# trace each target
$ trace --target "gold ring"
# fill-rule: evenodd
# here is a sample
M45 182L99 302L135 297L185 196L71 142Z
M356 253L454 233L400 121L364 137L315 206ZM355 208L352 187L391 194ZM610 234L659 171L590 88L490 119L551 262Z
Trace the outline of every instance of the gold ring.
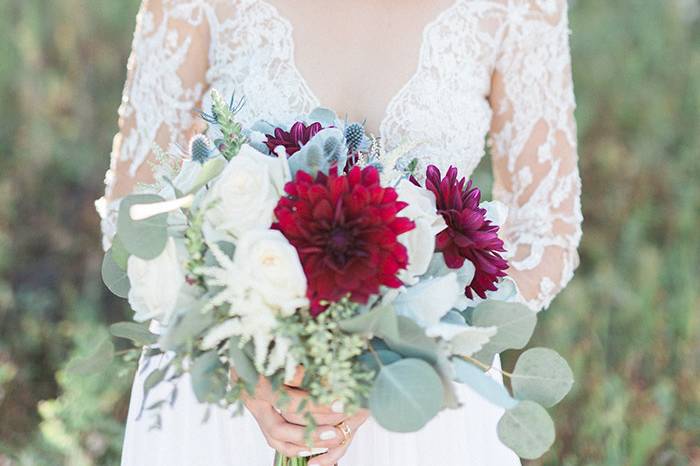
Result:
M336 429L337 427L341 432L343 436L343 441L342 439L341 445L343 445L349 441L351 437L352 431L352 430L348 424L343 421L340 422L340 423L336 425Z

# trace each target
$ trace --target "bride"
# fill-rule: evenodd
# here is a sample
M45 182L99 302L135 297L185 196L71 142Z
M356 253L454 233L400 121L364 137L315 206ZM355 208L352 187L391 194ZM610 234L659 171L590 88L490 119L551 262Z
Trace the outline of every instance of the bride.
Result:
M322 105L354 120L366 120L368 130L380 136L388 150L410 140L418 144L410 155L443 168L455 164L463 175L470 175L486 152L484 142L487 133L494 179L494 196L510 208L502 233L511 266L509 273L520 287L519 299L535 310L543 309L571 278L578 261L576 250L581 235L580 184L578 172L566 0L355 0L144 0L139 13L120 114L120 131L115 139L105 198L99 202L106 246L114 232L114 218L119 199L150 178L153 146L185 145L192 133L202 130L195 109L209 107L209 90L216 88L225 95L245 96L247 103L238 116L245 125L260 119L283 121ZM209 412L196 402L186 379L181 380L175 405L164 409L161 429L151 429L150 419L138 415L145 377L161 362L143 359L134 384L122 459L123 466L270 466L275 448L288 455L314 455L311 465L404 466L435 464L446 466L506 466L520 464L518 458L497 440L496 424L502 412L465 387L458 387L463 408L442 413L419 432L407 435L386 432L363 413L346 418L340 406L325 407L315 414L320 423L313 451L303 441L303 419L294 413L277 412L264 386L259 388L242 416L235 417L220 408Z

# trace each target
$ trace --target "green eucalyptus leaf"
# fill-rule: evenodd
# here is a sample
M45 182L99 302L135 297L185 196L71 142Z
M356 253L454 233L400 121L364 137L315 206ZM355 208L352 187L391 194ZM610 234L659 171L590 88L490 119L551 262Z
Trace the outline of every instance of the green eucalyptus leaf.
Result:
M532 336L537 320L536 313L523 304L488 300L480 303L474 310L471 316L472 325L480 327L497 327L497 333L490 340L474 357L490 365L494 355L509 349L523 349Z
M419 430L438 413L443 404L444 393L442 383L436 371L427 363L419 359L404 359L390 365L382 367L374 383L369 399L369 404L373 417L382 427L395 432L413 432Z
M519 399L535 401L545 407L552 407L564 398L573 386L574 380L573 373L565 359L556 352L547 348L533 348L526 351L519 357L512 375L512 386L514 394Z
M472 364L456 357L453 361L453 366L455 370L456 380L470 387L477 393L488 401L497 406L507 409L513 408L518 402L512 398L505 387L499 383L486 373Z
M118 322L110 326L110 331L113 336L130 340L137 346L146 346L156 343L158 336L150 332L147 325L135 323L136 322Z
M520 402L514 407L506 411L498 423L497 428L498 435L503 444L509 447L520 457L526 459L537 459L549 450L555 439L555 430L553 422L549 415L543 407L534 402L525 400Z
M228 380L225 369L216 351L210 351L203 354L193 361L190 373L193 390L196 397L200 403L211 402L211 403L219 401L224 397Z
M194 310L185 313L170 326L169 326L164 334L159 338L159 345L163 351L172 351L189 342L200 334L214 323L214 318L211 313L202 313Z
M350 333L357 333L371 336L376 335L380 337L397 340L399 336L397 316L392 306L381 306L371 311L339 322L339 327L344 331Z
M226 159L222 157L213 157L203 164L202 168L198 174L193 186L190 190L188 194L195 194L203 187L212 180L221 174L221 173L227 165Z
M401 360L401 355L388 349L376 349L376 350L364 353L357 359L362 363L370 370L377 372L379 372L382 366L386 366Z
M251 359L240 347L240 337L233 337L229 339L228 347L229 351L229 356L239 377L245 382L248 387L255 387L258 381L259 375Z
M122 242L118 234L113 237L112 242L111 250L113 259L118 266L123 270L127 270L127 265L129 254Z
M384 341L390 349L398 353L404 357L422 359L433 365L437 364L439 348L435 340L426 336L425 330L409 318L402 316L397 316L399 338L396 339L385 337Z
M165 201L162 197L152 194L138 194L125 197L120 204L117 226L117 232L127 252L144 260L152 260L159 256L165 248L167 240L167 213L159 214L143 220L136 221L131 218L130 213L131 206L139 204L149 204Z
M66 369L70 374L80 376L96 374L106 369L112 361L114 356L114 346L110 338L106 337L97 345L92 353L85 357L79 357L74 359L67 365Z
M129 279L125 270L119 267L113 256L112 249L111 249L104 254L101 270L102 279L105 285L112 293L121 298L127 298L130 288L130 284Z

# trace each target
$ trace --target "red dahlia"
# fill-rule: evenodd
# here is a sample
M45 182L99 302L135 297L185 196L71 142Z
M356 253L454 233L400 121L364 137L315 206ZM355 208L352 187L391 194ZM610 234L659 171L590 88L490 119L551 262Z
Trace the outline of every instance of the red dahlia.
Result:
M481 193L477 187L472 187L472 181L466 182L465 178L457 179L457 170L454 166L449 168L443 179L437 166L431 165L426 170L426 188L435 194L438 212L442 215L448 227L437 235L436 248L443 253L447 266L454 269L461 268L467 258L475 266L475 274L472 282L464 288L466 296L472 298L474 292L483 299L487 290L496 290L495 284L499 277L505 276L508 263L499 253L505 251L503 242L497 235L499 227L486 218L486 209L479 207Z
M304 122L295 122L292 126L289 132L285 131L280 128L276 128L273 135L266 135L267 138L265 143L272 154L277 146L283 146L289 157L300 150L302 146L309 142L315 135L323 129L321 123L315 122L307 126Z
M413 221L396 215L408 204L397 200L398 196L394 189L381 187L379 173L376 168L355 166L346 174L339 175L334 167L329 175L319 172L315 179L305 172L298 171L294 180L285 186L286 196L281 198L275 210L278 221L275 225L297 250L308 281L308 296L312 304L312 313L316 315L323 311L322 301L336 301L349 294L353 302L366 303L370 295L378 293L380 285L396 288L402 285L396 274L409 263L406 248L396 239L399 235L414 228Z

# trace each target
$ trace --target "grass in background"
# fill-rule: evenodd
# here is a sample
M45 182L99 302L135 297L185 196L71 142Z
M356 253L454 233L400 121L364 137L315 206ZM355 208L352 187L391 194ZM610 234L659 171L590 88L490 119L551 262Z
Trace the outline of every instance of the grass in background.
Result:
M558 349L571 363L578 380L573 393L554 411L559 436L555 449L532 466L687 466L700 464L700 448L691 433L700 431L700 296L696 282L700 272L700 76L700 8L695 0L581 0L572 2L571 16L585 221L580 267L573 282L542 317L534 340ZM104 324L128 316L126 306L103 289L99 277L99 226L91 202L101 194L132 33L138 0L0 0L0 319L0 465L117 465L131 372L121 363L99 377L68 377L63 370L68 360L83 353L105 333ZM486 163L477 176L486 184L489 177Z

